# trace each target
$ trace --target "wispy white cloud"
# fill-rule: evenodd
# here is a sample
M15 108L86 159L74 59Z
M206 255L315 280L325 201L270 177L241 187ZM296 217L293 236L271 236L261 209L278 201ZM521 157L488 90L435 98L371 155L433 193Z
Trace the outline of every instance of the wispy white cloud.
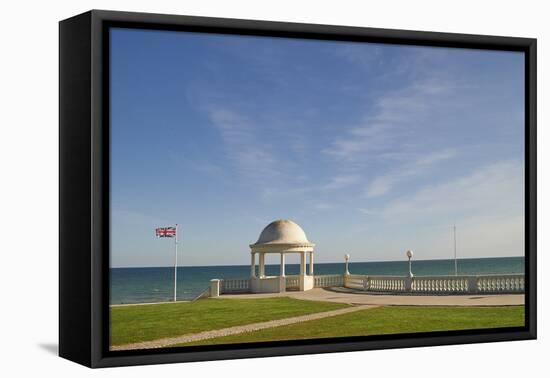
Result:
M373 210L365 208L358 208L357 210L361 213L367 215L372 215L378 213L374 210Z
M365 229L383 235L371 245L380 252L375 257L383 260L386 253L413 248L418 259L443 258L451 258L453 254L453 243L452 226L456 223L458 257L524 256L524 172L522 162L517 160L504 160L481 166L469 173L438 184L432 184L388 202L384 207L370 209L357 208L359 212L369 215L366 219ZM392 235L399 235L397 239L392 239Z
M360 184L362 177L357 174L341 174L333 177L323 184L316 179L309 180L298 186L293 185L283 186L279 185L273 186L267 186L263 188L261 192L262 198L269 200L277 198L295 198L300 196L304 196L317 198L321 194L327 194L344 189L351 186ZM319 203L312 206L315 208L320 209L328 209L329 207L323 202L321 206ZM330 208L334 208L334 204L331 204Z
M465 220L457 225L457 253L459 257L478 257L523 256L525 253L525 236L523 231L525 226L525 222L523 214L503 216L478 216ZM447 245L447 250L451 250L450 237L440 243L434 243L435 245L440 244Z
M253 126L249 120L244 116L234 111L221 108L211 108L208 113L210 119L212 123L220 132L229 157L237 166L238 170L242 173L253 178L278 176L280 172L277 159L267 148L265 143L261 143L255 135Z
M482 166L467 176L460 177L444 183L427 186L409 195L405 195L389 203L381 212L385 220L390 221L409 222L426 221L448 217L462 218L488 214L498 217L523 215L524 181L524 171L521 162L512 160L499 162Z
M368 198L380 196L390 192L393 187L398 184L409 179L426 174L436 164L449 159L456 155L456 151L453 149L445 149L423 155L401 165L385 174L375 177L367 187L365 193Z
M335 176L327 183L321 187L322 190L329 191L338 190L349 186L355 184L359 182L361 178L361 176L357 174L347 174L343 175L339 175Z
M302 186L296 187L290 186L273 185L269 186L262 187L260 194L262 199L267 200L272 200L278 198L295 198L301 196L314 190L314 187L310 186Z
M334 204L330 203L321 202L314 205L314 208L317 210L329 210L334 208L335 207Z
M448 62L448 50L432 48L399 47L399 59L395 60L391 48L383 50L375 45L368 48L360 45L350 45L337 51L337 55L342 57L360 67L372 68L373 64L383 63L383 77L377 75L370 85L362 88L361 93L367 94L364 98L365 105L362 114L358 114L355 124L348 122L347 133L337 138L321 151L328 156L346 163L376 160L402 158L406 159L420 145L426 146L426 140L417 140L421 136L425 136L428 130L436 130L443 126L436 121L438 115L448 123L460 107L469 104L473 84L466 79L455 74ZM391 87L387 86L388 81L392 83ZM448 64L437 64L445 61Z
M383 62L383 51L381 47L373 44L366 48L364 44L360 43L355 44L351 43L343 44L336 48L332 48L331 52L337 56L343 58L349 62L368 69L374 65L381 65Z

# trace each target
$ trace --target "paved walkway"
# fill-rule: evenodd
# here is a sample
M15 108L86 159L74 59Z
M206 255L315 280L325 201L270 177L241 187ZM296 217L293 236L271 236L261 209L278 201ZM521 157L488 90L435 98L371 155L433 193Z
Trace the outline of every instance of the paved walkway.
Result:
M311 290L303 292L296 292L290 291L285 293L267 294L245 294L223 295L219 298L252 298L269 297L286 296L298 299L346 303L356 305L374 305L378 306L387 305L426 306L494 306L523 305L525 300L524 294L513 294L447 295L394 295L367 293L363 291L341 288L315 288Z
M160 339L150 341L113 346L109 349L115 351L126 350L145 349L160 348L185 343L193 342L207 339L255 331L275 327L313 320L345 314L378 306L371 306L363 305L361 306L354 306L336 310L322 312L288 318L225 328L180 336Z

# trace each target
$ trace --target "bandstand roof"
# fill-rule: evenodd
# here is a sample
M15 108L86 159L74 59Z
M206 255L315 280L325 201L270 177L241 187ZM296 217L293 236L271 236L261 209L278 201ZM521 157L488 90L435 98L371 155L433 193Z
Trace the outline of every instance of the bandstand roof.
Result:
M291 220L276 220L264 228L259 237L256 243L250 245L252 250L265 251L283 251L287 249L290 251L305 250L312 250L315 245L308 240L306 234L300 226Z

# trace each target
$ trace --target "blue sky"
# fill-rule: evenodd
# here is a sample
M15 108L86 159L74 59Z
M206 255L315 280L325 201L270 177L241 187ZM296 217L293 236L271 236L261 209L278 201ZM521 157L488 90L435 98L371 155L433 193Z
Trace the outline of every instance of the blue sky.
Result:
M173 263L172 240L154 238L154 228L178 223L181 231L180 262L184 265L249 264L249 248L265 225L276 219L292 219L303 227L310 240L316 243L316 262L338 262L348 252L354 261L404 260L404 250L414 249L416 259L452 258L452 224L457 223L459 257L524 256L524 220L523 53L474 50L203 34L177 32L116 29L111 30L111 266L168 266Z

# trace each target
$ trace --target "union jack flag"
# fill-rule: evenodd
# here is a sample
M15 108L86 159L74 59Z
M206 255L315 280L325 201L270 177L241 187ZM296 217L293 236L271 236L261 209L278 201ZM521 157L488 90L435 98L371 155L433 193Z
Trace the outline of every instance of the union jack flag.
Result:
M175 237L176 235L176 227L163 227L159 228L156 228L156 237L160 238L163 237Z

